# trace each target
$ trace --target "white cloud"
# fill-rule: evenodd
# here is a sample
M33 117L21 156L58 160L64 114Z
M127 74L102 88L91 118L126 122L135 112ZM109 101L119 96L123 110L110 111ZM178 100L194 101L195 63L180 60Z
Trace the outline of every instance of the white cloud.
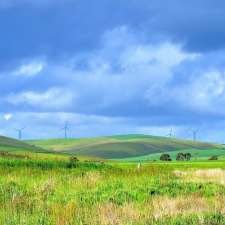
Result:
M133 102L141 102L151 107L163 105L166 102L173 100L174 96L179 92L178 100L188 94L189 87L185 84L182 88L174 86L171 88L168 84L180 75L174 72L182 63L192 63L201 56L197 54L184 51L181 44L177 44L170 42L165 42L152 44L142 40L138 34L127 27L122 26L105 33L102 39L101 47L98 50L81 55L78 55L71 59L56 65L44 63L39 61L33 61L18 68L14 74L28 76L34 76L42 70L45 65L48 77L46 86L58 86L44 91L31 91L23 90L17 93L10 94L5 98L8 103L15 105L19 107L25 104L34 107L39 107L43 110L53 109L56 111L65 111L69 109L75 111L79 111L91 113L98 113L102 115L106 115L110 109L115 109L119 115L120 107L124 104L128 104L128 114L134 107ZM182 106L182 100L178 103Z
M157 94L156 90L167 85L175 76L173 70L182 63L195 60L198 55L186 52L182 49L181 45L168 42L154 44L143 42L137 33L124 26L117 28L105 33L101 46L98 50L73 57L76 58L56 65L44 63L41 61L32 61L28 64L24 64L12 73L15 75L26 76L28 77L38 75L44 68L48 73L47 86L53 86L57 85L58 88L51 88L48 90L35 92L24 90L6 96L7 102L18 107L24 104L31 106L37 106L47 110L52 109L64 111L69 108L76 111L87 111L92 114L98 111L104 115L108 107L112 108L125 103L134 101L146 101L146 104L151 104L160 103L159 95L154 99L154 103L151 97ZM76 99L76 104L72 104L74 99ZM85 66L79 67L80 63ZM134 106L130 105L131 109Z
M173 44L168 42L164 43L162 43L154 45L142 45L132 46L124 51L121 58L122 64L125 68L130 68L136 66L145 64L155 66L158 64L162 67L171 67L179 65L182 61L195 59L198 55L198 54L189 53L185 53L182 49L180 45Z
M28 91L20 93L15 94L11 94L5 98L6 101L11 104L16 105L26 104L31 106L38 107L44 109L57 109L59 110L65 108L70 107L74 100L75 96L67 90L59 88L52 88L44 92L38 92Z
M3 116L4 120L8 121L12 119L13 115L14 114L9 113L8 114L4 114Z
M225 114L225 109L224 111L223 106L225 103L225 73L224 71L220 71L214 70L215 71L211 71L196 75L191 81L191 82L176 90L179 102L184 102L188 105L193 109L202 111L203 112L215 112Z
M137 34L125 27L121 27L107 32L102 40L102 45L100 49L94 52L82 56L80 60L78 55L71 66L59 66L54 69L61 78L62 82L67 81L67 86L79 92L79 101L82 106L85 102L87 108L97 108L101 109L125 103L134 99L139 100L148 100L146 103L152 104L147 97L148 92L153 92L157 89L164 86L173 79L175 75L173 70L182 63L196 60L201 55L185 52L181 45L168 42L155 44L142 42ZM83 68L76 67L80 62L85 65ZM73 68L75 63L75 70Z
M45 63L36 61L34 61L29 63L23 64L15 70L11 72L12 75L17 76L32 77L37 75L38 74L44 69Z

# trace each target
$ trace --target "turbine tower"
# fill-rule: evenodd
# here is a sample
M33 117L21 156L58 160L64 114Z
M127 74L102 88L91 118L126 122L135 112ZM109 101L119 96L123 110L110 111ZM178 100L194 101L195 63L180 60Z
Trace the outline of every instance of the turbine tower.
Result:
M67 139L68 137L67 133L68 133L69 126L68 122L65 122L65 124L63 128L64 132L64 138Z
M173 136L173 128L171 128L169 133L168 136L171 137Z
M22 140L22 133L25 128L25 127L19 129L15 129L18 133L18 139L21 140Z
M193 140L196 141L197 139L198 130L194 130L192 131L193 133Z
M192 133L193 137L193 141L196 141L197 139L197 135L199 131L199 129L190 129L190 130Z

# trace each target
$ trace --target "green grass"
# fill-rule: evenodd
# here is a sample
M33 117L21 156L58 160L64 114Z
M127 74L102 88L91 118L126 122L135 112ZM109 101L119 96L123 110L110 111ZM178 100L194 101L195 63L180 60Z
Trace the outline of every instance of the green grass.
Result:
M70 158L64 155L31 153L29 158L15 158L13 154L6 157L0 156L0 224L9 225L53 225L57 224L64 225L109 225L113 224L134 225L186 225L191 224L214 225L225 225L225 210L224 206L225 196L225 184L221 183L225 174L225 162L220 161L206 162L185 162L155 163L145 163L138 170L136 163L127 163L79 161L71 164ZM178 171L188 173L180 176Z
M106 159L123 159L127 160L131 157L131 160L136 159L153 159L158 158L159 154L166 152L170 152L174 155L172 152L184 151L188 150L192 152L199 157L207 157L212 155L225 156L224 146L220 145L199 142L195 142L188 140L184 140L161 137L152 136L146 135L137 135L121 135L104 137L94 138L72 139L66 139L68 140L61 139L41 140L29 141L28 143L36 145L47 149L56 151L79 156L87 156L98 157Z

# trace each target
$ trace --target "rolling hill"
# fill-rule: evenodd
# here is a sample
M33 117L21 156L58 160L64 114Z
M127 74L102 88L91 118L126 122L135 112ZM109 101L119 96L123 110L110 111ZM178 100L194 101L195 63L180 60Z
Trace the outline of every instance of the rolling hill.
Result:
M199 142L195 142L188 140L183 140L171 138L161 137L146 135L137 135L133 134L131 135L121 135L104 137L94 138L72 139L59 139L43 140L29 141L28 143L44 148L55 151L80 156L87 156L98 157L106 159L112 159L137 160L141 159L145 160L150 159L158 159L161 153L167 152L174 153L179 151L188 152L192 152L195 157L207 157L213 155L225 156L225 147L221 145Z
M2 136L0 136L0 152L49 152L49 150L44 150L43 148L30 144L15 139Z

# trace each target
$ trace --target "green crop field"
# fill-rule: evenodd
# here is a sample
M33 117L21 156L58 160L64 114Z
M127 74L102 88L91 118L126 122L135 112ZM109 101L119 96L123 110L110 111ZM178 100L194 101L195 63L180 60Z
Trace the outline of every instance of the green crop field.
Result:
M225 158L221 158L224 153L223 146L211 144L156 137L148 136L129 136L106 137L90 139L54 140L22 142L2 137L0 144L0 224L7 225L193 225L225 225ZM107 142L112 143L129 143L128 148L123 151L128 152L135 144L142 141L165 147L160 151L152 154L125 158L113 157L118 160L107 160L100 158L96 158L97 154L89 156L83 153L74 157L74 151L66 150L78 146L94 146L98 143ZM149 160L157 159L162 151L170 153L173 159L178 151L182 149L196 156L195 160L182 162L175 161L169 162L158 161L154 162ZM215 161L206 160L213 154L221 155L220 159ZM142 161L141 165L134 161ZM172 147L167 149L166 145ZM97 152L95 147L93 151Z
M217 155L223 157L225 156L225 146L221 145L206 143L199 142L195 142L188 140L183 140L170 138L160 137L145 135L117 135L119 136L114 136L94 138L72 139L66 139L68 140L61 139L43 140L29 141L28 143L36 145L40 147L54 151L71 154L79 156L87 156L98 157L107 159L132 160L130 161L138 160L155 159L159 159L161 153L170 152L174 159L174 154L180 151L183 152L191 152L195 158L210 157L208 156Z

